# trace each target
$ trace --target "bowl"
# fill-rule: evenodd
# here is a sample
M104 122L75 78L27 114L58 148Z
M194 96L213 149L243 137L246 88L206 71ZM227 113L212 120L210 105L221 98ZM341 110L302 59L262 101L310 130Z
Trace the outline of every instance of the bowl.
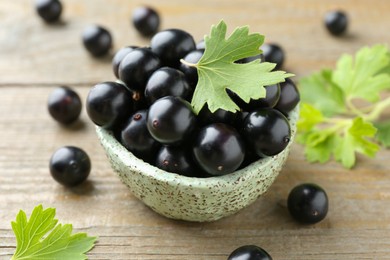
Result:
M96 126L96 131L101 144L104 149L112 167L122 181L130 190L132 194L157 213L169 218L198 222L205 222L214 221L233 214L249 205L266 192L278 175L287 158L296 133L296 124L299 114L298 105L289 115L291 130L291 140L287 147L280 153L274 156L262 159L254 162L244 168L223 176L206 178L198 178L182 176L174 173L167 172L149 164L136 157L119 143L111 132Z

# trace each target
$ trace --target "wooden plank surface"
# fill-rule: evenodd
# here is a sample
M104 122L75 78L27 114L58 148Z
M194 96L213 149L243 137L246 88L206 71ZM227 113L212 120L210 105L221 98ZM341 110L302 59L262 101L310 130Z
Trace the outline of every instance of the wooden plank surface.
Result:
M69 0L63 0L65 7L63 23L53 26L46 25L36 16L30 0L0 1L0 259L10 259L15 247L15 240L10 224L20 208L30 212L33 207L39 204L56 208L60 222L73 224L76 230L99 236L98 244L89 254L90 259L226 259L230 252L240 245L255 244L262 246L276 259L390 259L390 167L388 161L390 151L382 150L374 160L360 157L358 166L351 172L332 162L325 165L309 164L304 160L302 147L296 144L283 170L269 191L252 205L233 216L211 223L192 223L169 220L154 213L132 196L111 169L94 132L94 127L84 111L79 122L70 128L60 127L47 113L46 101L50 92L59 85L70 85L85 99L90 87L100 81L113 80L110 57L94 60L82 48L80 35L85 25L97 23L107 26L114 35L114 50L128 44L147 45L148 41L140 37L131 26L129 20L132 9L140 4L150 4L160 11L163 21L162 28L178 27L191 32L197 40L209 32L210 25L223 18L231 28L249 23L251 29L267 35L267 41L279 42L286 51L287 61L285 68L300 77L320 68L334 66L336 59L344 52L353 53L362 46L390 42L390 1L383 0L316 1L312 0L278 1L213 1L207 0L183 1ZM289 216L284 203L288 193L294 186L303 182L314 182L324 187L330 199L330 211L326 219L316 225L306 226L297 224ZM62 145L76 145L85 149L92 159L93 168L89 180L79 187L71 189L64 188L53 181L49 173L48 164L51 154ZM326 11L334 8L341 8L347 11L351 19L350 33L344 38L331 38L323 28L321 19Z

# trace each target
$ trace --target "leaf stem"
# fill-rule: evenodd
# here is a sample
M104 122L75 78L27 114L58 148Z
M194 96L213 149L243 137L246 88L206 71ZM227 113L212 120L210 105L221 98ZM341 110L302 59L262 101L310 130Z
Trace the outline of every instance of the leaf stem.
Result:
M372 122L378 120L381 114L386 108L390 106L390 97L387 98L379 102L375 105L370 113L363 118L365 119Z
M191 63L188 62L183 59L180 59L180 61L181 63L186 65L190 67L197 67L197 64Z

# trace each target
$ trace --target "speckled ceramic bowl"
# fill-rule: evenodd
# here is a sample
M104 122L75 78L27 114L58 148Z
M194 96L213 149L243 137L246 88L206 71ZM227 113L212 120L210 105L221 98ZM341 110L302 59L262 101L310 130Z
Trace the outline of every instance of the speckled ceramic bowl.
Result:
M257 161L240 170L224 176L207 178L194 178L182 176L164 171L149 164L136 157L128 151L115 139L111 133L99 127L96 128L96 132L114 170L135 196L156 212L169 218L200 222L213 221L233 214L252 203L268 189L274 181L287 158L296 130L296 122L298 118L298 107L289 115L292 133L291 141L285 150L278 155Z

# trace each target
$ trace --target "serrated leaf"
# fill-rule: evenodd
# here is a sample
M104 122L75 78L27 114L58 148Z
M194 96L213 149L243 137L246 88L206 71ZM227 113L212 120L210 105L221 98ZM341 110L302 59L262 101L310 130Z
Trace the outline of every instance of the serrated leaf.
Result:
M389 121L379 122L375 123L375 126L377 129L378 130L376 136L377 140L383 145L388 148L390 147L390 119Z
M352 122L351 126L347 128L344 132L344 136L337 143L334 153L336 160L340 162L347 168L351 168L355 165L356 159L355 153L358 152L367 156L372 157L376 154L380 147L375 143L368 138L374 137L376 132L376 128L369 122L365 121L360 117L356 117Z
M300 115L299 119L297 123L298 129L301 132L305 132L310 130L316 125L324 121L324 117L320 110L319 110L312 105L307 103L302 103L300 107Z
M264 41L264 36L256 33L249 34L249 26L237 27L227 39L226 36L227 26L223 20L218 25L212 26L211 31L209 36L205 36L205 51L202 57L196 65L198 76L198 82L191 103L194 109L195 113L198 113L206 103L211 113L219 109L234 112L240 109L238 105L234 103L228 94L227 89L238 95L243 101L248 102L252 99L258 99L265 96L265 91L264 86L270 85L282 82L288 77L293 76L282 71L272 71L276 64L264 62L260 64L260 60L255 60L249 63L239 64L234 62L240 59L257 55L261 53L260 47Z
M390 57L388 54L388 48L383 45L377 45L370 48L369 47L365 47L359 50L356 55L354 60L351 55L344 55L338 60L336 68L332 76L332 81L340 87L349 99L356 98L360 98L372 102L379 100L380 96L379 94L381 90L390 89L390 74L382 73L384 69L388 67L390 62Z
M43 209L42 205L35 207L28 221L25 212L21 210L18 214L15 221L11 223L13 229L15 234L17 243L16 250L12 258L14 260L26 259L35 260L41 259L52 260L82 260L87 259L85 253L93 247L97 237L88 237L87 234L83 233L72 234L72 225L68 224L63 225L57 224L58 220L54 219L55 215L55 209L51 208Z
M315 137L316 136L312 135L307 138L313 142L309 145L307 145L304 152L306 157L309 162L317 162L324 163L328 161L329 161L334 149L335 145L337 142L339 138L337 135L331 132L325 132L327 131L323 132L319 135Z
M332 70L323 70L303 78L299 82L301 101L308 103L320 110L324 115L329 116L345 112L345 97L343 92L338 85L332 82Z

